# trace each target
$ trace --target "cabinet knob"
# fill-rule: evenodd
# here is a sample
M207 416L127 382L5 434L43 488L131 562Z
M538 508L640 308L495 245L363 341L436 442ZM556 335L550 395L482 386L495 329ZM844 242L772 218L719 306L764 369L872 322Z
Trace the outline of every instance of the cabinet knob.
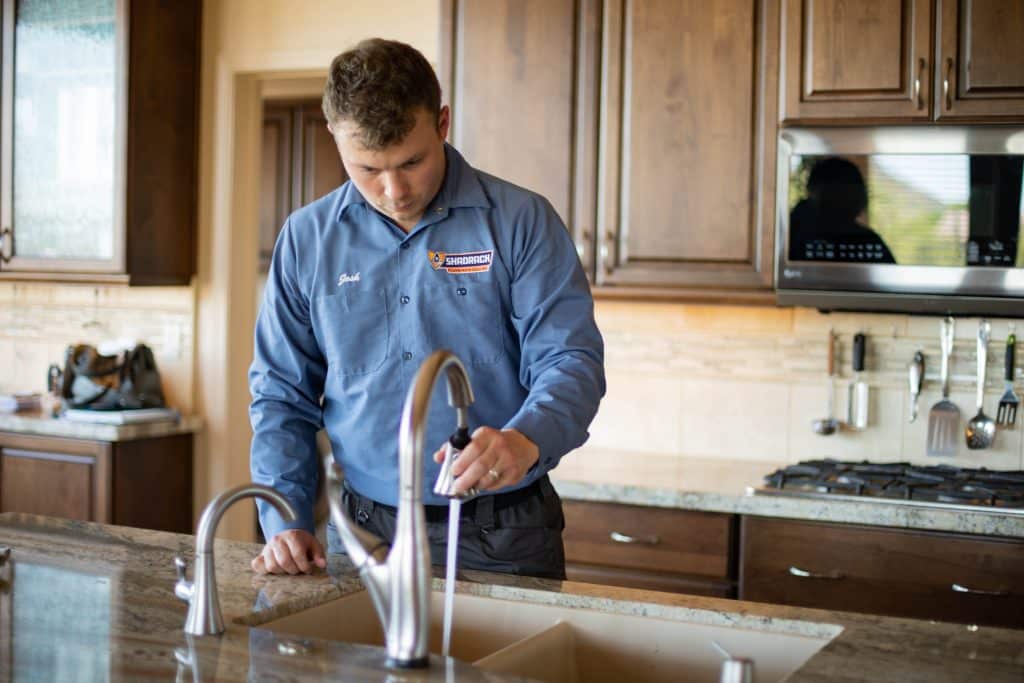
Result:
M948 112L952 107L952 99L950 83L952 76L954 61L951 57L947 57L946 62L946 71L943 83L943 91L945 103L945 107Z
M1004 597L1009 596L1009 591L1001 590L988 590L971 588L958 583L953 583L951 587L954 592L978 595Z
M0 231L0 262L7 263L11 261L13 246L13 235L12 231L8 226L4 226Z
M610 539L616 543L629 544L656 545L660 544L660 539L657 535L645 536L634 536L621 533L613 530L609 535Z
M841 571L835 570L825 573L818 573L805 570L795 566L789 566L788 573L793 576L800 578L838 580L845 578L845 574Z

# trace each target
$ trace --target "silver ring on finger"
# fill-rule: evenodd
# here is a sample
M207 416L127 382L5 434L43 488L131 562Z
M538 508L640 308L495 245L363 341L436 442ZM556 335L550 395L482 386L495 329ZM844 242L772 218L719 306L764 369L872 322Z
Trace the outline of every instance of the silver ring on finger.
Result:
M488 474L491 478L493 482L497 482L501 477L500 472L494 468L490 468L488 471Z

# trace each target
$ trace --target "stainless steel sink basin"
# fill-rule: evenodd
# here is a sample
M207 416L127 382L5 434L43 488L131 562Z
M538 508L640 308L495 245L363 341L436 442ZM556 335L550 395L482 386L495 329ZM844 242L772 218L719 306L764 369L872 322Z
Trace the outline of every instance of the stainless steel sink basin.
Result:
M779 620L766 622L738 615L604 600L598 609L593 607L594 600L560 596L556 605L552 594L539 591L516 591L507 598L456 594L451 655L485 670L558 683L620 681L718 681L722 658L712 644L714 640L733 655L753 659L757 683L782 680L842 631L838 626ZM361 592L264 624L261 628L300 636L379 645L383 645L383 636L368 593ZM433 592L430 652L440 653L443 594Z

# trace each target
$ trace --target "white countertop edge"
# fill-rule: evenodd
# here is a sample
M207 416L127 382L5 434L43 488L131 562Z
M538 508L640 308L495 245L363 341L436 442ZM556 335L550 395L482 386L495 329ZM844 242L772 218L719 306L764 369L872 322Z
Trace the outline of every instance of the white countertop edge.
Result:
M203 427L202 417L195 415L182 416L177 420L172 420L116 425L73 421L61 418L43 418L35 416L22 416L14 414L0 414L0 431L31 435L61 437L116 442L200 432Z

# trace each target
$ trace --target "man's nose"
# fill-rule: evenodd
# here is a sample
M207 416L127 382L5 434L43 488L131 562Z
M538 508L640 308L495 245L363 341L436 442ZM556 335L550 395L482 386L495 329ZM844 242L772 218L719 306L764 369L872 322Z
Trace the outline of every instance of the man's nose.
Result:
M387 197L393 200L397 200L402 198L407 194L408 186L398 173L385 173L383 178L384 186L384 192Z

